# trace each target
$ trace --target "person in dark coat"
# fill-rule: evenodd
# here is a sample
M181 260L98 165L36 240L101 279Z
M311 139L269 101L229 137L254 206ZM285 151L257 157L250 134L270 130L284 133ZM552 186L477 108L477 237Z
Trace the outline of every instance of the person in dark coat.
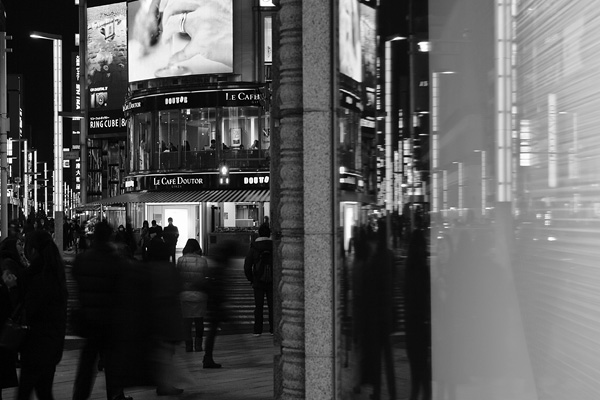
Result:
M156 391L158 395L177 395L182 393L183 389L177 388L172 385L173 379L173 364L172 360L177 344L185 340L183 325L183 317L179 297L182 288L180 278L174 264L169 262L169 249L166 243L160 238L162 232L150 229L152 238L149 246L147 268L150 274L150 287L151 331L155 340L156 347L154 351L156 357L155 374L158 385Z
M168 247L169 253L169 260L176 264L176 247L179 235L178 228L173 224L173 220L170 216L168 219L168 224L163 230L163 238Z
M167 259L168 261L169 250L163 239L163 235L162 228L159 226L149 228L149 233L150 239L147 246L147 250L146 261L161 261Z
M253 287L255 304L254 315L253 336L261 336L263 327L263 319L264 301L266 296L267 301L269 324L270 333L273 334L273 289L272 278L270 282L260 281L254 274L254 268L261 258L261 255L266 252L270 254L262 257L269 257L272 264L273 241L270 238L271 232L268 224L262 224L258 229L259 236L252 244L246 256L244 264L244 272L246 277Z
M18 276L17 283L29 330L21 346L21 370L18 394L18 400L29 400L34 389L39 400L53 399L52 389L56 367L62 358L66 329L66 314L68 294L66 284L65 267L58 248L47 231L32 231L25 239L25 253L31 265Z
M211 248L211 254L216 264L209 268L208 282L206 286L206 290L208 295L208 308L207 312L208 330L205 342L205 354L203 360L203 368L208 369L221 368L222 364L214 362L213 351L219 325L228 319L228 314L226 304L228 300L226 293L226 277L231 267L231 256L236 253L237 242L226 240Z
M74 384L73 395L73 400L84 400L90 397L96 374L96 367L99 357L103 358L105 373L107 400L128 399L123 393L122 388L115 383L111 362L114 334L118 329L114 322L114 316L117 296L117 287L124 260L120 257L110 242L112 229L108 223L104 221L96 224L91 247L76 257L73 266L72 273L78 288L81 321L78 321L81 329L80 335L86 336L85 345L81 351Z
M25 268L21 263L17 245L19 241L15 238L9 237L0 244L0 273L2 277L0 280L0 326L2 326L8 318L12 316L15 309L18 303L18 292L16 286L16 276ZM16 368L17 354L4 348L0 347L0 399L2 399L2 389L6 388L17 387L18 383Z
M147 248L151 239L150 236L150 229L149 224L147 220L145 220L140 230L140 239L139 244L141 247L142 255L142 259L143 261L147 261Z
M430 276L428 260L428 248L424 231L418 229L413 231L409 243L406 262L404 294L405 292L406 350L411 372L411 390L410 399L415 400L420 398L431 399L431 366L430 362L431 330L430 326L431 316L430 285Z
M206 284L208 273L208 264L206 259L202 255L202 250L200 245L196 239L190 238L183 249L183 255L178 259L176 267L180 275L182 283L182 289L180 296L186 341L186 352L197 351L202 351L202 344L204 328L204 321L207 311L207 301Z
M357 258L365 259L360 265L362 270L357 272L360 283L356 301L359 302L359 311L357 312L360 348L362 353L360 361L362 382L373 386L372 400L379 400L382 395L382 368L384 364L389 397L394 399L396 392L391 337L394 319L393 300L394 265L393 254L389 249L387 244L386 225L384 219L379 219L377 227L377 231L370 235L376 242L365 245L361 244L357 250ZM364 238L363 240L371 241L371 238Z

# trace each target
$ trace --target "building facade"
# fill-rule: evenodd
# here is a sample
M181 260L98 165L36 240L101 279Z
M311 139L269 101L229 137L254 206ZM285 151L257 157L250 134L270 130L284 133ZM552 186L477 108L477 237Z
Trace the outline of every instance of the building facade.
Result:
M247 243L260 224L270 219L270 152L271 138L270 107L272 52L272 21L275 8L271 2L221 2L205 16L204 24L212 24L221 34L211 44L221 52L211 60L205 53L196 54L174 66L170 61L176 45L181 49L192 42L193 33L178 32L167 38L165 34L153 44L146 43L145 21L160 25L170 11L163 4L159 10L149 10L145 1L87 3L89 40L87 59L95 58L87 67L87 88L89 107L87 151L88 207L101 207L107 218L116 225L130 223L133 228L141 228L143 221L155 220L163 227L171 216L182 237L177 246L183 247L187 238L197 238L206 251L222 237L235 236ZM185 16L190 15L187 29L193 32L192 18L197 18L198 12L190 11L170 16L181 24L180 30L184 30Z

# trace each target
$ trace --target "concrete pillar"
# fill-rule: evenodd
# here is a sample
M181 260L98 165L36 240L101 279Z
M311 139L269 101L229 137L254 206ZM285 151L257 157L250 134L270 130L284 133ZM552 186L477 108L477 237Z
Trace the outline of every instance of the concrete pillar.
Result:
M273 120L271 180L273 225L275 233L276 257L282 267L276 277L276 288L278 332L276 338L281 350L275 361L275 399L335 399L334 358L333 256L335 204L333 200L334 194L333 148L335 127L333 100L336 96L333 79L332 4L321 0L281 0L276 30L276 47Z

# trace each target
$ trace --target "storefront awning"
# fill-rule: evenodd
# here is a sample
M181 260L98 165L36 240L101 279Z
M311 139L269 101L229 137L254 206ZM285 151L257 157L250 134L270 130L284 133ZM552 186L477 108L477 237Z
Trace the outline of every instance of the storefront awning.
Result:
M186 203L209 202L266 202L270 201L270 192L267 188L266 190L218 190L196 191L171 191L139 192L128 193L87 203L86 206L97 205L109 205L131 203Z

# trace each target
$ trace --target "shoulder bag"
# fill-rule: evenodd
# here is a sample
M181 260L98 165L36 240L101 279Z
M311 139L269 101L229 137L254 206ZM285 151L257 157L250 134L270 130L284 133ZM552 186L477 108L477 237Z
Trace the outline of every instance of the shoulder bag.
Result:
M19 304L15 309L11 317L6 320L0 331L0 347L16 352L19 348L29 328L24 322L24 316L22 310L22 304Z

